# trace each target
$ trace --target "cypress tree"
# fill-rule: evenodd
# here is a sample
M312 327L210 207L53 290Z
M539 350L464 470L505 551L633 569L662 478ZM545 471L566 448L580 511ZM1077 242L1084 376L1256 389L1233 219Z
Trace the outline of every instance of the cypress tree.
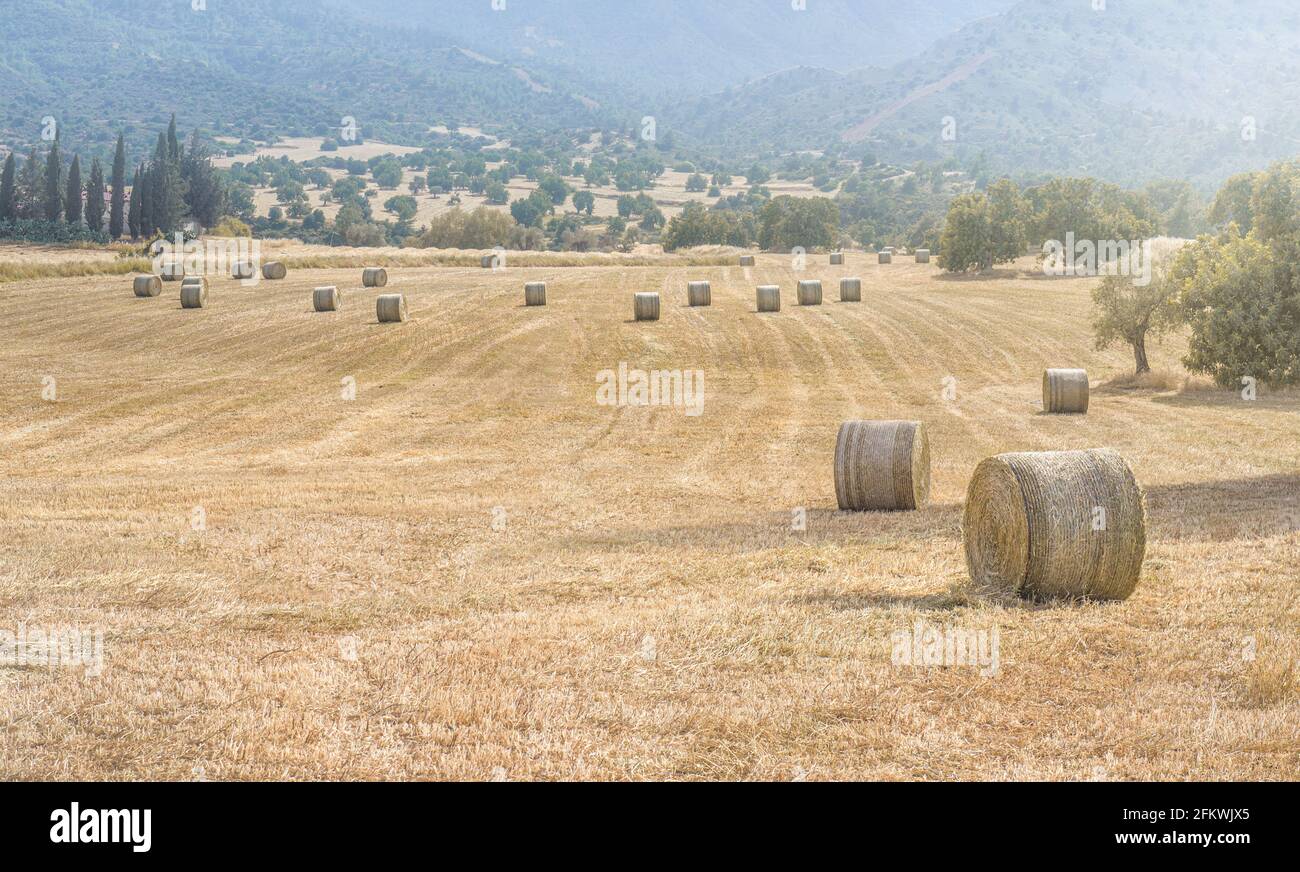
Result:
M133 181L127 219L131 239L135 240L140 238L142 222L142 199L143 195L142 186L141 170L137 168Z
M85 217L88 228L92 231L97 233L102 231L105 208L104 199L105 187L102 167L97 157L92 159L89 181L87 187L87 197Z
M15 189L15 214L18 219L39 219L42 213L42 180L43 166L39 160L34 146L18 172Z
M177 163L180 159L181 153L179 141L177 135L177 130L175 114L173 113L171 117L167 133L167 157L172 161Z
M12 221L16 218L15 197L15 157L11 151L4 162L3 170L0 174L0 221Z
M123 136L119 134L113 163L111 180L112 190L109 225L109 236L113 239L121 238L124 230L125 195L126 177L126 162Z
M51 222L59 221L63 212L63 189L62 164L57 135L51 146L46 163L43 207L45 220Z
M74 155L68 174L65 201L66 222L75 225L79 225L82 219L83 207L82 197L83 193L79 155Z
M153 175L148 164L143 164L137 169L138 188L140 195L140 205L138 215L138 225L141 236L151 236L156 225L153 219Z

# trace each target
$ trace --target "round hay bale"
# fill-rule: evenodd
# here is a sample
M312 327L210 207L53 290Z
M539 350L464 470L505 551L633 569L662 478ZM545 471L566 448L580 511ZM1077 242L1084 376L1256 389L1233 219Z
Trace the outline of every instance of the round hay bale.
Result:
M206 307L208 292L206 280L201 282L187 283L183 284L180 290L181 307L189 309Z
M915 262L919 264L928 263L930 262L930 250L921 248L915 251Z
M752 255L741 255L739 259L739 265L743 267L751 267L755 266L755 257Z
M274 261L263 264L262 271L263 278L270 280L281 280L285 278L287 274L287 269L283 263Z
M545 282L530 282L525 284L525 304L528 306L546 306L546 293L547 287Z
M820 305L822 302L822 286L820 280L799 280L797 287L797 301L800 306Z
M253 262L244 261L246 262L237 262L232 265L232 278L239 280L250 280L254 278L256 274L256 268Z
M329 312L336 311L341 307L342 299L341 294L336 286L324 286L313 289L313 307L316 312Z
M1080 369L1046 369L1043 378L1043 408L1048 413L1086 413L1089 406L1089 382L1086 370Z
M363 268L363 287L385 287L388 282L388 276L385 268L379 267Z
M1126 599L1138 584L1145 548L1145 514L1143 494L1123 456L1111 449L1010 453L987 458L977 466L969 486L963 520L963 534L968 572L974 583L1000 586L1024 596L1111 599Z
M776 312L780 310L780 288L776 285L757 286L757 310L760 312Z
M480 260L481 268L492 269L497 263L498 255L494 254L487 255L482 255Z
M162 281L172 282L182 280L185 276L183 263L176 261L164 261L159 266L159 275Z
M688 295L688 304L693 307L701 306L706 307L711 305L711 286L709 281L693 281L688 283L687 287Z
M660 316L660 298L658 293L636 293L634 299L634 315L636 321L658 321Z
M193 285L201 285L205 293L206 293L209 288L209 283L207 278L202 276L186 276L182 282L182 291L186 286Z
M830 254L830 265L843 265L844 261L844 256L842 252L834 252Z
M881 251L878 255L878 264L892 264L892 252L886 251Z
M923 423L916 421L858 421L843 422L837 437L834 468L837 500L840 510L914 510L928 502L930 484L930 462L928 440Z
M382 323L399 322L406 322L409 316L407 304L403 294L386 294L377 297L376 304L377 320Z
M134 278L133 289L135 297L156 297L160 295L162 288L162 283L160 278L155 275L142 275Z
M842 278L840 282L840 300L843 302L861 302L861 279L856 277L851 278Z

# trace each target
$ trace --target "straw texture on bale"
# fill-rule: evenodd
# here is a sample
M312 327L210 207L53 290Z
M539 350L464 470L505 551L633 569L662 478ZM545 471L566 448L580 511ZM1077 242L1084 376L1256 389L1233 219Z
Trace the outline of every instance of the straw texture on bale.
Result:
M711 284L707 281L693 281L688 283L687 287L688 295L688 302L690 306L695 307L703 306L706 307L711 305Z
M1124 458L1111 448L1090 450L1000 454L979 463L969 485L963 520L963 534L968 571L973 582L1002 587L1030 597L1126 599L1138 584L1145 548L1145 514L1143 494Z
M852 278L842 278L840 282L840 300L843 302L861 302L861 279L856 277Z
M363 268L363 287L385 287L388 282L387 269L380 267Z
M660 299L658 293L636 293L634 299L634 315L636 321L651 321L658 320L660 316Z
M844 256L842 252L835 252L830 254L830 265L843 265L844 261Z
M180 299L183 308L202 308L206 306L208 291L206 281L183 284L180 290Z
M917 249L915 252L915 262L919 264L924 263L930 263L930 249Z
M191 285L201 285L205 293L206 293L209 288L209 283L207 278L202 276L186 276L182 282L182 289Z
M178 281L184 278L184 268L182 263L175 261L167 261L159 264L159 275L162 281Z
M134 278L133 290L136 297L157 297L161 293L162 287L161 279L155 275L149 275L145 276L138 276Z
M799 280L797 287L797 301L800 306L820 305L822 302L822 286L820 280Z
M1089 383L1086 369L1046 369L1043 378L1043 409L1051 413L1086 413L1089 406Z
M232 278L242 280L254 279L256 272L256 266L251 262L236 262L232 268Z
M837 437L834 466L837 501L841 510L910 510L919 508L928 501L930 486L930 462L928 440L923 423L916 421L859 421L843 422Z
M757 286L757 310L760 312L776 312L780 310L780 288L776 285Z
M313 289L313 307L316 312L326 312L337 311L341 306L342 299L341 294L336 286L324 286Z
M287 273L287 269L283 263L271 261L263 265L262 270L263 278L270 280L280 280L286 278Z
M403 294L389 294L377 296L376 305L377 321L382 322L405 322L409 317L407 304Z
M547 287L545 282L530 282L525 284L525 304L528 306L546 306L546 293Z
M881 251L878 255L878 264L892 264L892 253L887 251Z
M741 255L739 259L739 265L743 267L753 267L755 264L755 258L751 255Z

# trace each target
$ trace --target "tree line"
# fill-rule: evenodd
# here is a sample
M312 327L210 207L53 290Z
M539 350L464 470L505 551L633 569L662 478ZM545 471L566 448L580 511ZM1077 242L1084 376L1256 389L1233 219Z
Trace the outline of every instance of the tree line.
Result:
M220 220L227 203L227 190L196 130L186 146L178 141L174 115L166 132L160 133L153 157L136 165L129 187L127 183L127 158L123 135L119 134L108 178L98 157L92 159L88 174L84 174L80 157L74 154L66 169L58 131L42 159L34 146L21 165L11 151L0 170L0 237L42 241L115 241L128 235L132 240L179 233L190 220L202 227L212 227Z

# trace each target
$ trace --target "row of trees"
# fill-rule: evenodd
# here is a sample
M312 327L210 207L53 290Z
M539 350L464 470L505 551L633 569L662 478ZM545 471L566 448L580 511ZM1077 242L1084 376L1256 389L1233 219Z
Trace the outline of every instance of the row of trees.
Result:
M99 158L94 158L84 182L80 156L75 154L65 173L60 137L55 136L43 160L34 147L20 168L13 152L8 155L0 172L0 225L8 225L11 234L43 240L81 235L103 241L115 240L128 233L134 239L180 231L188 219L208 228L219 222L226 204L226 187L195 132L187 148L178 142L174 115L166 133L160 133L153 158L136 166L129 192L126 182L127 159L123 136L118 137L110 178L106 179Z

